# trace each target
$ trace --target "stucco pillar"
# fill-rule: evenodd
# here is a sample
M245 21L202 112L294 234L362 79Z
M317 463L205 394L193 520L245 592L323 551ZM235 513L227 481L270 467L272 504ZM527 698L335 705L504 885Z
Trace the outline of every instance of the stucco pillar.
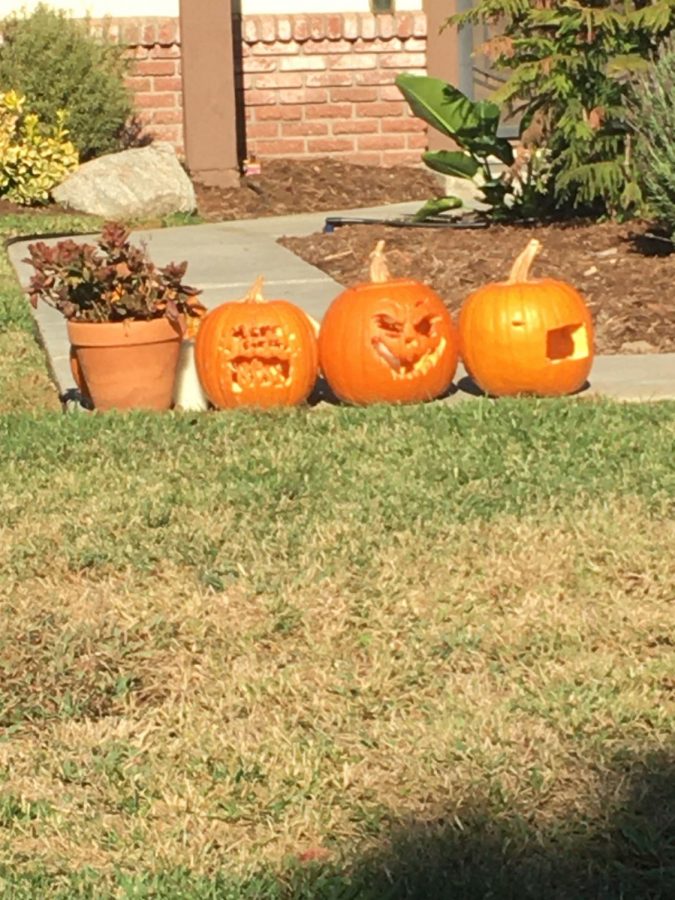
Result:
M232 0L180 0L180 28L181 34L185 148L188 167L195 180L211 185L225 187L237 185L239 176L237 149L237 125L232 23Z
M427 18L427 75L439 78L460 88L460 63L459 42L456 28L440 29L448 18L464 5L461 0L423 0L423 8ZM433 150L453 148L455 143L434 129L429 128L429 149Z

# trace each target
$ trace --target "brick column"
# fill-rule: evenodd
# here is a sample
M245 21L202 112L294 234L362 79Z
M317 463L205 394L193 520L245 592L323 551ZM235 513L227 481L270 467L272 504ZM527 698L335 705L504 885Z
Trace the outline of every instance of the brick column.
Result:
M206 184L224 187L238 184L237 132L231 0L180 0L185 145L188 168L195 179Z

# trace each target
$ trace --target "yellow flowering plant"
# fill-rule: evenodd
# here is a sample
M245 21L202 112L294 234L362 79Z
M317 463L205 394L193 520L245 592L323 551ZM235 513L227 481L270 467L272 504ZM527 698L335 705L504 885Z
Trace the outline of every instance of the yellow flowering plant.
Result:
M0 94L0 196L20 205L37 205L49 202L52 189L60 183L68 173L76 168L79 162L77 150L68 137L67 114L63 109L58 112L56 124L52 126L42 123L37 115L25 111L26 98L13 90Z

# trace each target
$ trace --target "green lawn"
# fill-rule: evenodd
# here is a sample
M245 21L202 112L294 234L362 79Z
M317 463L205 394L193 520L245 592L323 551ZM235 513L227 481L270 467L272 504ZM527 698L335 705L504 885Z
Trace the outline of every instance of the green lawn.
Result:
M579 401L474 403L357 410L331 407L271 415L6 415L0 419L0 555L2 699L0 850L16 896L94 896L123 883L121 897L485 897L666 897L675 876L667 835L672 779L673 404L628 405ZM293 860L319 847L326 858L318 867L293 869Z
M629 405L585 400L474 402L363 410L325 406L270 414L62 415L47 376L27 309L3 256L0 281L0 896L11 898L194 898L342 900L524 898L656 899L675 896L673 706L674 465L675 403Z

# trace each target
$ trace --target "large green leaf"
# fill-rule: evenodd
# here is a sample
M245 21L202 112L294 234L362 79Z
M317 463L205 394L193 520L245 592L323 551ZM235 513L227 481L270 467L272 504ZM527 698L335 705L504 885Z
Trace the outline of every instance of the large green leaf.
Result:
M491 136L496 135L500 114L499 107L488 101L472 102L459 90L440 79L403 73L396 77L396 84L408 102L414 115L449 137L458 139L464 136L478 135Z
M430 168L443 174L470 179L481 169L479 162L473 157L461 151L453 151L442 150L438 151L427 151L422 155L423 160Z
M493 156L508 165L512 165L514 161L513 148L507 139L495 137L489 138L482 136L470 137L462 136L461 143L469 152L483 158Z
M414 114L473 154L483 157L493 155L507 164L514 162L511 146L505 139L496 137L500 118L500 109L496 104L485 100L473 102L453 86L439 79L402 73L397 77L396 83L409 104Z
M456 209L463 206L463 202L460 198L450 195L442 197L430 199L414 214L413 221L424 221L431 216L435 216L452 209Z

